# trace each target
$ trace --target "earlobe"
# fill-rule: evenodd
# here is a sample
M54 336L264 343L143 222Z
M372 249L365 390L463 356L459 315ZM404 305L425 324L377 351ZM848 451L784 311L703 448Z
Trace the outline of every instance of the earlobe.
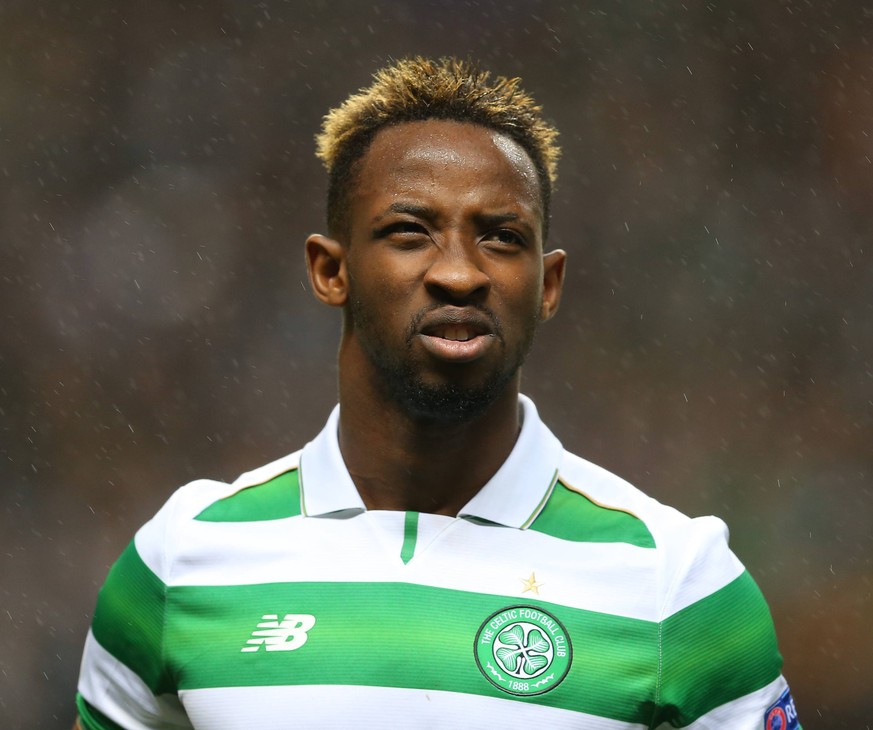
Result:
M543 255L544 272L543 277L543 294L540 317L540 321L544 322L551 318L557 311L560 300L564 279L566 254L563 250L557 249Z
M308 274L313 293L320 301L331 306L342 306L346 303L348 295L348 285L346 252L344 246L335 240L319 234L312 234L305 242L305 255Z

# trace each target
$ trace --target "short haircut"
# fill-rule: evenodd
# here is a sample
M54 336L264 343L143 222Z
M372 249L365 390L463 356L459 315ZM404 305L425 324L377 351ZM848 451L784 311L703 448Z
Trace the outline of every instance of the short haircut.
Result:
M538 173L543 210L543 236L547 234L551 198L560 150L556 142L558 131L542 117L542 108L519 87L519 78L494 77L471 62L450 58L430 59L417 57L398 61L376 72L373 83L352 96L325 116L321 132L316 136L317 156L324 163L329 175L327 222L330 234L335 237L346 232L349 191L356 174L356 164L364 155L375 136L381 129L405 122L433 119L472 123L500 132L518 143L529 155Z

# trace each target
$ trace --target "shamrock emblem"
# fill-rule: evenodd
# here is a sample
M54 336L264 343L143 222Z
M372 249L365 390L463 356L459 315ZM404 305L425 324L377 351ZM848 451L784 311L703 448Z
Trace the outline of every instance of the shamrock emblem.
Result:
M495 657L506 671L516 677L531 678L547 668L551 661L552 649L552 644L539 628L527 623L529 630L525 638L524 624L518 623L502 631L497 637L499 643L495 652Z

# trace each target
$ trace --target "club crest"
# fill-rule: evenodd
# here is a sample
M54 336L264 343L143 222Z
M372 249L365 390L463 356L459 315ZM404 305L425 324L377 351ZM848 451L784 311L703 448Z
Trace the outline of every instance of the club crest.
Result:
M555 688L567 676L572 660L572 646L565 627L551 614L537 607L521 605L504 608L489 616L478 629L474 644L475 660L483 676L500 689L510 694L521 696L531 696L541 694Z

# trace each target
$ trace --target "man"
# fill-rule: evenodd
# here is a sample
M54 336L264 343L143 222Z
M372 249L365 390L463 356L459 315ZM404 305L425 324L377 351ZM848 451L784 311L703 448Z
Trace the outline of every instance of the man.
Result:
M598 728L798 728L768 610L758 588L727 547L725 526L713 517L690 519L652 500L625 482L564 450L519 391L520 368L539 324L554 315L560 299L566 253L544 250L557 155L556 134L515 80L493 79L464 62L414 59L383 69L373 84L327 115L318 150L329 171L328 236L313 235L305 243L310 282L318 300L343 310L338 407L319 436L299 452L244 475L231 485L201 480L178 491L119 558L101 592L84 658L77 702L83 728L485 727Z

